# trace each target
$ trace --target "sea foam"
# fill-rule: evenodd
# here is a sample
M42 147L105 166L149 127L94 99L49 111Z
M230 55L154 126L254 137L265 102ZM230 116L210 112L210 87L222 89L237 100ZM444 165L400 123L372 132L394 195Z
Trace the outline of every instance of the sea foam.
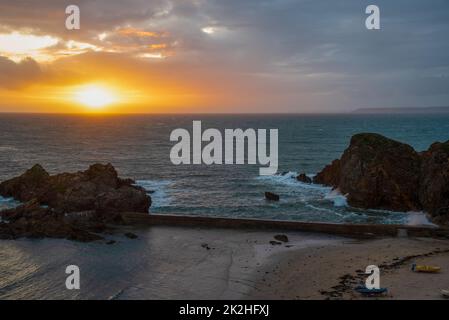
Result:
M173 182L169 180L136 180L136 185L144 188L151 197L152 199L152 203L151 208L158 208L163 207L170 206L171 202L171 198L169 195L168 189Z
M432 226L437 227L437 225L433 224L429 219L426 213L424 212L408 212L407 215L406 223L407 225L416 226Z
M333 189L335 190L331 190L325 197L326 200L328 200L332 201L335 207L347 207L348 205L346 196L342 194L341 193L338 189Z

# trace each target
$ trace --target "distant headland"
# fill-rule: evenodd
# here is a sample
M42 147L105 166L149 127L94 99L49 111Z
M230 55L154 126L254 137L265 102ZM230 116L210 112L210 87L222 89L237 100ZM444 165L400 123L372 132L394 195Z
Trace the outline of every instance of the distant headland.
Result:
M443 113L449 113L449 106L444 106L442 107L409 107L387 108L360 108L353 111L353 113L362 114L420 114Z

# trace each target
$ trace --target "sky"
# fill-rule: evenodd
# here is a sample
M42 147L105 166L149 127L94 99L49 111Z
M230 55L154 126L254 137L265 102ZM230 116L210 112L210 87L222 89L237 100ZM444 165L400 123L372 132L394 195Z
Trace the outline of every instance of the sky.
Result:
M449 106L449 1L445 0L223 0L38 0L0 0L0 112L63 112L177 113L204 112L230 113L329 112L345 112L360 108ZM380 8L380 30L366 30L366 6L374 4ZM66 30L67 5L77 5L81 12L81 29Z

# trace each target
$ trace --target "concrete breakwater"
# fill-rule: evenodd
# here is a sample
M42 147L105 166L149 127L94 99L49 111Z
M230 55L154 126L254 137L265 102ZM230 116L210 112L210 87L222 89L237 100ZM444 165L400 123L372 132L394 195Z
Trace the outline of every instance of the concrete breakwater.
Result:
M449 229L445 228L426 226L393 225L379 224L347 224L321 223L290 221L249 219L210 217L191 216L179 215L168 215L152 214L146 215L139 213L122 213L122 217L126 223L134 225L147 226L154 226L161 225L165 226L196 227L243 229L289 230L307 232L331 234L354 237L368 238L381 236L400 237L434 237L449 238Z

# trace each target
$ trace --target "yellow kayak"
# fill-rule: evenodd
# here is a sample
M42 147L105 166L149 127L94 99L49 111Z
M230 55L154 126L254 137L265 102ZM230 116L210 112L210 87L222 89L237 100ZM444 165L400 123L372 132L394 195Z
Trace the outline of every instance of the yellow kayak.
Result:
M419 265L413 264L412 267L412 271L416 272L431 273L436 273L440 272L441 268L437 266Z

